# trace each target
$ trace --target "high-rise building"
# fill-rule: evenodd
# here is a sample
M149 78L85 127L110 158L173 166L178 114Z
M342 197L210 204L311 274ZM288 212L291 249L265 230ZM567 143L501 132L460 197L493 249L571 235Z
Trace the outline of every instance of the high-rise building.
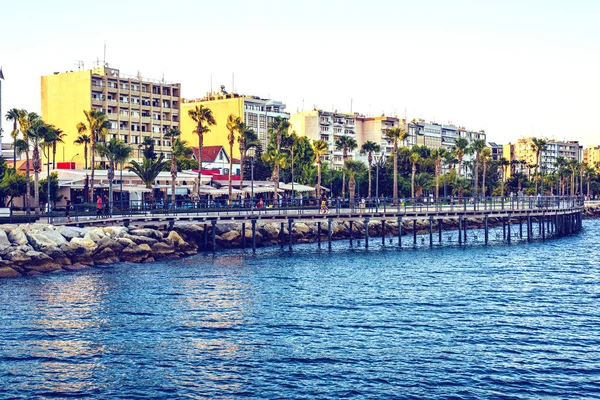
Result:
M568 161L573 159L581 162L583 158L583 149L578 141L558 141L553 139L546 141L545 149L540 154L540 173L551 173L557 171L557 165L558 157L561 157ZM511 169L518 172L526 173L538 163L536 152L534 149L532 137L518 139L516 143L509 143L504 145L503 152L503 156L513 164ZM519 163L514 162L519 161Z
M488 142L488 147L490 148L491 152L491 160L494 161L499 161L503 156L503 145L495 143L496 142Z
M203 144L212 146L227 145L229 132L226 127L227 120L230 113L239 118L257 133L261 143L265 148L269 138L268 131L277 116L288 120L290 116L285 110L285 104L276 100L265 99L255 96L247 96L234 93L227 93L222 85L221 91L213 93L209 93L201 99L182 99L181 112L182 116L181 125L182 138L194 146L198 146L198 136L192 132L196 129L196 123L189 117L188 112L198 106L208 107L212 112L217 126L210 127L210 131L204 135ZM240 157L237 139L233 149L232 157Z
M84 166L84 149L72 143L78 136L76 125L80 122L87 122L83 111L94 108L106 114L111 125L105 140L116 138L122 140L134 148L134 158L139 158L141 153L141 145L145 138L152 139L157 153L165 153L166 158L170 156L170 142L163 135L172 128L179 129L180 123L180 84L143 78L140 74L133 76L121 74L117 68L100 67L90 70L70 71L41 77L42 118L46 122L62 129L66 136L57 147L57 161L75 161L78 167Z
M587 163L588 165L597 169L597 170L600 169L600 146L588 146L587 148L583 150L583 161Z

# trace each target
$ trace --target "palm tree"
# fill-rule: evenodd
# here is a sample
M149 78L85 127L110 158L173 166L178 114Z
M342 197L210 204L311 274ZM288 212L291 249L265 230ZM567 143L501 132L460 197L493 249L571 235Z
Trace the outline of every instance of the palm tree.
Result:
M423 195L423 191L429 189L429 188L431 184L431 180L432 178L430 174L426 173L420 173L416 175L414 179L414 183L416 191L416 195L417 197L421 197Z
M441 148L436 150L431 154L435 157L435 174L436 196L436 200L440 199L439 198L439 182L441 174L442 159L446 156L447 152L445 149Z
M189 110L188 111L188 115L196 124L196 129L192 132L198 135L198 141L199 153L198 160L199 164L198 175L198 195L200 194L201 182L202 160L203 144L204 134L210 131L209 127L217 124L216 123L214 116L211 110L207 107L201 105Z
M354 151L358 146L358 145L355 139L351 137L347 136L342 136L337 138L335 143L336 149L342 151L342 155L344 166L348 158L348 151ZM345 196L345 182L346 172L343 168L342 173L342 198L346 197Z
M353 206L354 202L356 185L355 176L359 172L364 171L364 163L354 160L348 160L345 164L345 169L349 177L349 183L348 181L350 202Z
M535 174L536 175L535 182L535 190L536 194L538 193L539 169L541 166L541 153L546 149L547 141L542 138L532 138L531 148L535 153L536 157L536 161Z
M171 164L170 168L171 180L171 191L172 189L171 198L171 205L174 210L176 203L176 197L175 193L177 173L178 172L176 156L175 155L175 147L177 140L181 134L180 129L172 128L165 133L164 137L171 139Z
M52 150L52 157L53 169L57 168L56 167L56 161L57 143L64 143L64 142L63 138L67 135L60 128L52 127L54 131L52 138L51 144Z
M366 141L361 148L361 154L367 154L368 164L368 198L371 198L371 194L372 182L371 174L373 158L373 153L379 153L381 150L381 146L376 143L372 141Z
M575 174L579 167L579 162L575 159L570 159L566 162L568 166L571 171L571 196L575 196L576 187L575 186Z
M501 166L502 170L501 191L501 196L504 197L504 191L505 179L507 174L507 170L508 168L511 164L506 158L502 157L501 157L499 161L499 165Z
M472 152L475 154L474 163L474 175L475 180L474 185L474 197L477 198L478 188L478 183L479 175L478 177L479 167L479 163L481 155L481 151L486 147L485 141L481 139L477 139L472 142L470 147Z
M417 164L420 158L419 154L415 152L414 152L410 155L409 160L412 165L411 186L411 196L414 200L415 196L415 177L417 168Z
M85 169L89 168L88 167L88 147L91 140L90 136L84 133L85 131L85 127L86 126L81 123L77 125L78 132L79 134L77 138L73 143L77 145L83 145L84 147L84 159ZM84 129L82 130L79 129Z
M113 193L113 186L115 165L120 162L124 158L126 159L130 157L125 157L125 153L130 155L132 151L131 147L121 140L112 137L108 142L102 143L98 143L96 149L99 155L105 157L108 163L107 177L109 181L109 200L110 214L112 217Z
M161 153L158 159L147 158L143 157L141 164L135 160L131 160L129 166L127 167L128 171L135 173L142 181L148 189L152 189L154 182L160 173L168 163L164 159L164 154ZM153 200L154 196L154 191L150 190L149 200Z
M453 189L455 193L459 198L463 198L464 191L468 190L470 183L469 179L461 177L457 178L453 185Z
M277 199L278 195L280 165L282 158L280 157L282 137L287 131L291 125L288 120L277 116L273 122L272 122L270 131L272 136L270 145L275 152L273 152L266 158L270 159L274 166L272 175L272 179L274 184L274 199Z
M79 133L88 132L90 136L91 162L91 173L89 197L88 201L93 202L94 189L95 161L96 145L100 138L105 136L111 125L107 118L107 116L103 113L94 108L93 107L90 111L84 110L83 112L86 118L86 122L81 122L77 124L77 129Z
M464 138L457 138L455 144L454 153L458 161L458 172L459 178L461 175L461 169L464 155L466 154L468 150L469 144L468 140Z
M258 140L258 135L247 125L243 122L241 122L238 127L238 140L240 155L240 188L244 187L243 186L244 174L244 169L246 158L246 152L248 148L252 146L257 144Z
M328 150L328 144L323 140L313 140L312 147L313 145L313 152L314 152L317 165L317 181L316 194L317 198L320 198L321 184L321 178L322 160L323 156L327 154Z
M18 138L19 131L17 126L19 118L19 110L15 108L8 110L6 117L6 121L13 121L13 129L11 132L11 136L13 140L13 164L14 170L16 173L16 142Z
M232 198L232 178L233 156L233 148L235 141L235 132L238 131L241 123L240 117L236 117L234 114L230 114L227 119L226 127L229 132L228 138L229 148L229 164L228 185L229 183L228 196L230 202Z
M584 169L584 173L586 177L587 188L586 193L588 199L592 198L589 196L591 195L590 190L590 182L592 178L596 173L595 168L591 166L587 163L582 163L585 167Z
M483 164L482 188L482 197L485 201L486 192L485 181L486 181L487 167L489 161L491 157L491 149L487 147L485 147L485 148L481 150L481 155L480 153L481 160Z
M40 212L39 204L40 206L39 191L39 175L42 165L41 160L40 147L44 141L51 142L51 128L38 117L32 124L28 131L28 138L33 148L32 155L32 165L34 172L34 211L37 216ZM50 147L49 143L46 147Z
M19 115L18 119L21 132L23 136L23 141L28 145L23 148L25 148L26 164L26 192L24 198L24 204L26 208L26 212L28 217L30 214L30 168L31 168L29 160L29 134L33 123L40 118L38 114L21 109L18 111Z
M393 198L396 199L398 198L397 160L398 147L398 143L405 140L407 136L407 131L399 127L393 127L395 128L386 129L384 132L385 136L388 140L392 142L393 146Z
M282 150L276 148L270 145L269 148L266 152L262 154L262 159L272 165L285 168L287 165L287 154ZM278 189L279 175L277 172L276 176L273 176L273 182L277 189L273 197L274 203L274 207L277 203L278 195Z

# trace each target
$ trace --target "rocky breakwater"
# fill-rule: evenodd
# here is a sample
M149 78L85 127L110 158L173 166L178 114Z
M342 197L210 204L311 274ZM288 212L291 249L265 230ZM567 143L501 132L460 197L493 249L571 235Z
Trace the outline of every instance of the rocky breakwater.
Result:
M585 205L583 214L583 218L586 219L595 219L600 218L600 204L592 204L588 205Z
M151 262L158 259L196 254L198 249L195 241L187 241L176 231L163 232L155 229L130 229L123 227L86 228L60 227L43 224L26 224L24 225L0 225L0 278L29 276L64 270L70 271L105 264L120 262Z

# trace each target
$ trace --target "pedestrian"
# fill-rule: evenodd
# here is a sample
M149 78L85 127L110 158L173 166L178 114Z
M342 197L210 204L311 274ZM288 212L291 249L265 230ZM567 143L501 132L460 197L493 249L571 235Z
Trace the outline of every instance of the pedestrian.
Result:
M362 197L360 201L360 213L364 213L365 211L366 205L366 201L364 197Z
M329 210L327 206L327 197L325 193L322 193L321 198L321 205L320 209L319 214L326 214L330 211Z
M71 222L70 214L71 204L71 200L67 198L65 210L65 214L67 219L67 222Z
M104 210L104 218L109 218L109 202L107 196L104 196L103 202Z
M97 212L96 219L100 219L102 216L103 205L102 204L102 199L100 195L97 195Z

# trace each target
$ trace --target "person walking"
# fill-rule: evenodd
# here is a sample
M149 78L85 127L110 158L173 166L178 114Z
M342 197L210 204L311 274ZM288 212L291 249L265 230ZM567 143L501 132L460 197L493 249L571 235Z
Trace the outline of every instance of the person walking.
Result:
M66 202L65 213L67 220L68 223L71 222L70 214L71 204L71 200L69 199L68 198Z
M102 217L103 206L102 202L103 203L102 199L100 195L97 195L97 212L96 219L101 219Z
M319 214L328 214L329 212L329 210L327 206L327 198L325 193L323 193L321 197L321 205L320 209Z

